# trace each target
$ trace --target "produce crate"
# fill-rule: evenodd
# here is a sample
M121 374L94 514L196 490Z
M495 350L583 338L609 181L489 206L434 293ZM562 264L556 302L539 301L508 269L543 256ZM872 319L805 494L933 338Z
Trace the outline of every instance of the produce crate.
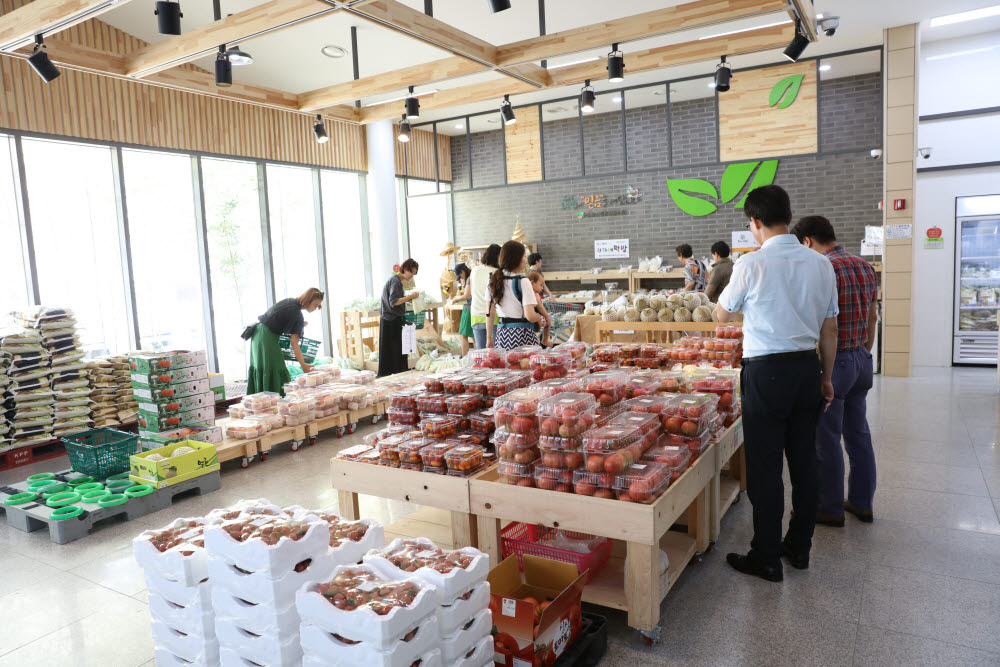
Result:
M138 452L138 436L107 428L100 428L69 436L62 439L73 470L100 480L110 476L128 471L130 467L130 456Z
M523 570L523 555L530 555L573 564L577 566L579 575L588 570L587 583L609 562L613 540L606 538L597 538L593 535L564 531L570 537L576 539L601 539L599 546L591 553L581 553L562 549L541 543L555 537L556 529L517 522L513 522L501 531L503 557L507 558L512 554L517 554L519 567Z
M411 311L407 311L404 315L404 321L408 323L415 324L417 329L423 328L425 324L425 312L415 313Z
M554 667L596 667L604 656L607 650L607 619L599 615L583 612L581 633L577 640L567 648L565 652L557 658Z
M299 342L300 349L304 360L307 364L311 364L319 352L321 346L321 342L308 338L300 337ZM286 335L279 336L279 345L285 360L297 361L292 350L291 341L290 337Z
M338 313L340 325L340 335L338 341L338 348L341 356L350 360L362 368L369 352L378 350L380 318L378 311L364 312L344 311Z

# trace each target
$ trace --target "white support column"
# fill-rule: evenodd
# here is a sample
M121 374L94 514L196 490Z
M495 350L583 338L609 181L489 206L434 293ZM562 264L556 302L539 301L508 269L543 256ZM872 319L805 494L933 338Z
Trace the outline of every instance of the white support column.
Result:
M367 192L368 196L368 214L371 243L372 287L377 296L390 275L393 265L403 260L399 246L399 224L397 213L394 134L392 121L386 120L366 125L368 168Z

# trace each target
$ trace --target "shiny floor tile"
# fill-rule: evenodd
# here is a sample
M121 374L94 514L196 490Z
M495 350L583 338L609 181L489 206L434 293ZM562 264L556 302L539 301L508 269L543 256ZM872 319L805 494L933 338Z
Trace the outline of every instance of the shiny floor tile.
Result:
M891 488L895 487L978 496L989 496L982 470L977 466L971 467L962 467L937 463L897 460L877 467L877 487L882 488Z
M1000 665L1000 654L983 651L951 643L863 626L858 629L854 658L855 665L878 665L882 667L938 667L945 665L952 667L986 667Z
M881 488L876 491L875 502L879 516L886 519L931 526L994 533L1000 534L1000 522L989 498L903 488Z

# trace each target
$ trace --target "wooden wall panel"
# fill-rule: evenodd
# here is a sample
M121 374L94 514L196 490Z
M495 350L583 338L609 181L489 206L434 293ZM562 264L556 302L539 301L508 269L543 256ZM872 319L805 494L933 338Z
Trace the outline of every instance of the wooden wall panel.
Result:
M542 165L539 106L520 108L516 112L517 123L504 126L505 137L507 172L508 183L522 183L542 180Z
M815 63L811 61L734 73L731 91L718 94L719 116L720 161L725 161L756 159L770 156L814 153L818 150L817 83ZM800 74L804 76L795 102L784 109L769 106L769 96L773 87L784 78Z
M406 143L395 141L395 167L397 176L407 175L411 177L432 180L436 179L435 162L434 132L430 130L411 129L410 141ZM451 172L451 161L450 136L439 134L437 138L438 167L440 180L450 182L452 177ZM393 131L395 137L398 133L398 124L393 124Z

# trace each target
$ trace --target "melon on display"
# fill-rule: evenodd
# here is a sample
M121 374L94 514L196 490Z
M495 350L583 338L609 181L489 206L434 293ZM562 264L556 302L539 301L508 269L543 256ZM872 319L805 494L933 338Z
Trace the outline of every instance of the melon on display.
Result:
M674 320L678 322L688 322L692 321L693 317L691 311L686 307L681 307L674 311Z

